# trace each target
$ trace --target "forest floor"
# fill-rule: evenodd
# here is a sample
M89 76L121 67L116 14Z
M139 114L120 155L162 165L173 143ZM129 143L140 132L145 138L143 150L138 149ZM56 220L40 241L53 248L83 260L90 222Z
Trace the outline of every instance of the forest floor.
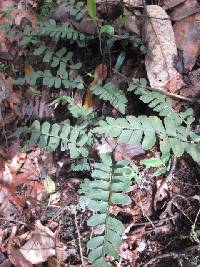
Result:
M88 89L97 77L106 76L105 81L115 81L125 93L128 102L124 115L156 115L138 96L126 91L128 84L133 78L143 77L149 80L150 87L162 90L173 99L173 106L178 112L193 106L195 115L194 131L199 135L199 104L198 100L200 92L200 38L199 34L200 26L200 2L196 0L176 0L146 1L146 5L139 0L122 1L97 1L97 23L109 25L101 36L96 33L97 25L89 20L81 21L71 18L67 12L60 7L62 1L16 0L0 0L0 23L9 25L9 31L14 29L18 32L8 35L5 29L1 29L0 36L0 153L0 267L20 267L43 266L54 267L91 266L87 260L88 251L85 244L91 235L91 229L86 225L90 212L79 207L79 188L84 179L91 177L90 169L74 171L70 165L77 162L67 153L56 150L52 152L26 143L30 137L29 133L23 133L20 137L15 134L20 129L31 126L34 119L59 123L69 119L74 121L65 103L49 104L61 96L73 96L75 102L91 108L101 117L110 116L114 118L122 117L122 112L108 103L91 96ZM141 168L141 182L133 183L129 195L133 203L125 206L118 205L111 207L111 214L120 219L126 229L123 238L123 243L119 250L120 261L116 262L112 258L108 259L113 266L136 267L200 266L200 166L187 153L179 158L172 158L169 172L154 177L155 167ZM68 91L62 88L57 89L40 86L16 85L12 82L19 77L30 75L36 69L42 66L41 57L37 57L32 54L33 40L27 45L20 45L21 37L18 31L23 31L24 23L32 26L37 32L39 23L53 18L60 24L70 22L78 31L96 38L88 38L87 46L83 48L73 44L74 61L82 63L80 74L84 82L84 89ZM115 160L128 159L137 164L142 160L157 157L159 153L156 145L146 153L142 148L128 147L123 143L114 154ZM160 19L165 25L166 33L156 26L157 32L145 26L147 15L145 8L154 5L155 15L166 16L157 12L166 12L169 17ZM90 163L97 159L96 151L107 150L110 145L107 139L101 140L92 146ZM161 65L162 57L166 57L169 64L171 57L171 50L178 49L177 57L167 67ZM173 31L175 38L162 43L162 36L171 36L168 27L168 23ZM65 46L67 41L47 43L52 48ZM148 40L160 39L161 51ZM76 75L77 69L70 71L71 76ZM113 28L116 36L109 37ZM169 66L169 72L166 79L166 70ZM160 84L160 79L165 79L164 84ZM145 29L147 33L142 33L141 29Z

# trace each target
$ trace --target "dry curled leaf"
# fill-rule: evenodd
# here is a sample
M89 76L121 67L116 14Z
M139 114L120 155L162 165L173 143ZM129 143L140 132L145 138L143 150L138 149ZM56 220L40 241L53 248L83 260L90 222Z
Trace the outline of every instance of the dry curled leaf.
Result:
M177 47L178 48L183 51L184 66L186 70L191 70L193 67L200 52L200 15L199 13L187 17L179 21L177 21L173 27L176 41Z
M145 60L145 62L147 73L151 87L169 91L174 92L178 90L182 87L182 80L181 76L177 71L174 66L174 60L177 55L177 50L172 25L167 14L164 9L159 6L153 5L149 5L147 8L147 19L145 27L145 31L147 44L147 54Z

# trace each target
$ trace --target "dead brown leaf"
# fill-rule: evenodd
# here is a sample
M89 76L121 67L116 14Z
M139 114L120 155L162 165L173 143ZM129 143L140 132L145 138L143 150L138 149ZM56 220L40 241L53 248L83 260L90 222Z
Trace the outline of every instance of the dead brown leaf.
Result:
M193 67L200 52L200 34L199 36L200 30L200 14L195 14L190 16L189 16L179 21L177 21L173 27L177 46L179 49L183 51L183 56L185 69L190 71Z
M30 9L25 9L19 8L14 10L13 10L11 14L12 17L14 21L15 25L19 26L20 25L23 18L25 18L29 21L31 22L33 28L36 28L38 20L37 22L37 15L34 11Z
M10 260L14 266L21 267L33 267L33 266L30 262L26 260L20 251L14 247L14 240L17 230L17 226L14 226L12 230L11 234L9 238L7 250L8 255Z
M96 33L97 28L97 24L96 22L92 20L87 18L83 18L80 22L72 21L72 25L79 31L83 33L92 34L92 35Z
M174 7L179 5L180 4L185 2L185 0L164 0L163 7L165 10L171 9L174 8Z
M145 59L145 62L147 73L151 87L169 91L173 93L180 89L183 85L181 75L177 71L174 66L174 60L177 55L177 50L172 25L170 20L164 9L159 6L153 5L149 5L147 8L147 13L148 17L145 28L148 52Z
M67 255L65 251L65 246L60 243L58 245L54 234L47 226L43 226L39 220L37 220L35 224L35 229L32 233L31 237L19 250L26 259L27 260L33 264L38 264L44 262L45 262L51 257L57 255L57 257L62 257L57 260L63 261Z
M179 21L189 16L194 14L199 13L200 9L200 4L198 0L186 0L184 3L175 7L174 8L170 15L170 18L174 21Z

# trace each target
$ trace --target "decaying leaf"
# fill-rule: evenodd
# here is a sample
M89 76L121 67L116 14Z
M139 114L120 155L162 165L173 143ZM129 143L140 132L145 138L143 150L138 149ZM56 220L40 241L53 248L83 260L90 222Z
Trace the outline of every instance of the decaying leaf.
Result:
M185 0L164 0L163 7L165 10L171 9L180 4L185 2Z
M193 15L192 15L185 18L181 20L176 22L173 27L176 41L177 47L178 48L183 51L183 54L184 66L186 70L191 70L193 67L200 52L200 14L198 13Z
M115 140L111 138L105 140L103 139L102 138L102 142L99 146L98 144L96 148L97 149L99 153L110 153L114 151L114 157L116 161L122 160L123 159L127 159L129 160L135 157L137 157L145 154L145 151L143 150L141 145L131 145L123 143L121 144L117 144Z
M17 230L17 226L14 226L12 229L12 230L11 234L9 238L7 250L8 254L8 256L13 265L19 267L33 267L33 266L30 262L26 260L19 250L14 247L14 241Z
M181 75L177 71L174 66L174 60L177 55L177 50L172 26L168 16L164 10L160 6L152 5L148 5L147 8L147 18L145 30L147 46L147 54L145 60L145 62L147 73L151 87L169 91L174 92L178 90L183 85Z
M188 1L184 1L184 3L175 7L170 14L170 17L172 21L179 21L191 15L199 13L200 4L198 0L186 0Z
M93 96L91 91L90 88L98 82L101 83L105 78L106 80L107 74L107 66L105 64L101 64L96 67L94 75L94 79L90 85L88 86L87 91L84 102L84 106L89 107L93 107L95 106L95 102L93 100Z
M83 33L91 34L95 34L97 29L97 23L94 21L87 18L83 18L80 22L72 21L73 26L79 31Z
M15 24L19 26L20 25L23 18L26 18L31 23L33 28L36 28L37 24L37 14L31 9L24 9L20 6L18 6L18 8L14 10L13 10L11 15L13 19Z
M31 237L19 250L26 259L27 260L33 264L38 264L44 262L45 262L51 257L57 255L62 255L62 257L64 257L65 248L64 246L60 247L56 245L56 240L52 231L47 227L43 226L39 220L37 220L35 226L35 231L32 232L32 236ZM60 258L59 260L61 261L65 258Z

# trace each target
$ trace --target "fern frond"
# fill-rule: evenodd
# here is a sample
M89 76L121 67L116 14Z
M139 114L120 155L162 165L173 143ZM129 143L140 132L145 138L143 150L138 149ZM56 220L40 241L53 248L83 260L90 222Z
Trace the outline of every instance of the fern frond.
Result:
M74 29L74 27L69 23L65 23L61 25L57 25L56 21L51 19L40 28L39 35L42 36L48 36L56 40L62 39L66 39L73 43L75 41L82 46L84 41L87 39L85 35Z
M69 76L68 72L65 69L65 65L64 68L59 68L57 72L57 76L53 76L53 75L50 70L45 70L44 72L40 71L33 72L31 75L26 77L15 80L15 84L20 85L27 83L33 86L34 84L35 86L39 79L41 80L43 85L48 87L51 88L53 87L58 89L62 87L68 89L78 88L79 89L83 89L84 87L82 79L80 76L78 76L73 80L70 79Z
M42 124L36 120L31 127L31 136L30 143L38 146L42 148L46 148L50 151L54 151L59 146L61 147L61 151L65 151L65 150L69 151L71 157L76 158L80 156L87 157L88 153L87 146L91 144L91 134L86 132L85 126L76 126L72 127L68 122L65 122L63 126L56 123L51 125L49 122L45 122Z
M91 92L97 96L101 99L105 101L109 101L113 107L123 114L125 113L126 104L128 101L124 93L116 84L112 82L109 82L104 85L105 86L98 85L98 84L91 87Z
M36 50L35 48L34 54L35 56L39 56L43 54L44 54L43 61L43 62L47 63L51 63L50 67L51 66L53 68L59 67L63 69L64 69L68 68L73 70L78 69L80 69L82 65L81 63L71 64L70 65L71 60L72 62L73 52L69 51L64 47L63 47L56 52L51 51L45 44L41 44Z
M179 112L179 113L174 110L172 106L172 99L159 92L154 92L146 88L147 84L147 83L146 79L142 78L138 79L133 79L133 80L128 89L128 91L133 91L135 94L140 96L139 99L146 104L155 111L159 113L160 116L164 117L168 117L176 121L176 123L180 124L184 122L188 125L192 125L191 124L194 120L193 115L192 117L193 111L192 109L188 109L184 112Z
M67 1L67 5L65 4L61 5L61 7L63 7L71 16L75 17L76 20L80 20L83 16L85 11L84 8L84 3L79 1L77 2L74 1L76 0L69 0L71 1Z
M128 165L128 161L123 161L113 164L111 156L102 153L100 163L95 163L93 167L94 169L92 173L93 181L85 180L81 187L80 192L85 196L81 196L80 203L81 206L85 206L94 213L88 220L87 224L92 227L101 225L103 229L103 233L95 236L87 243L87 247L91 250L88 256L88 260L93 266L100 267L111 266L106 261L106 255L112 256L115 259L119 259L118 249L122 243L122 239L121 237L125 229L122 223L117 219L109 215L110 206L115 204L126 205L131 204L131 198L125 193L130 192L131 180L124 175L124 168Z
M189 153L193 158L194 160L199 161L200 151L200 144L198 144L200 137L192 132L188 127L185 127L179 124L175 120L171 120L168 116L164 118L164 124L157 116L149 116L151 117L143 116L136 117L132 116L128 116L125 118L118 118L116 119L109 117L99 122L99 126L93 129L93 133L100 135L104 135L107 137L111 137L116 138L118 143L142 144L143 149L148 150L152 148L155 144L157 134L160 138L160 149L162 153L169 153L171 148L176 157L180 157L185 151Z

